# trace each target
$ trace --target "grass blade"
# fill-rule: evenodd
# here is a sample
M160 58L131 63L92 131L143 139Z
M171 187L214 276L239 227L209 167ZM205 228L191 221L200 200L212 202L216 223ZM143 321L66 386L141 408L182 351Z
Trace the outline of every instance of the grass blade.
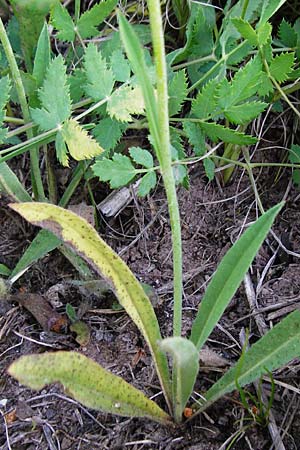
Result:
M72 396L86 406L95 409L124 416L147 417L158 422L166 424L172 419L155 403L147 398L143 393L132 386L119 377L107 371L98 364L92 360L79 353L73 352L58 351L54 353L46 353L39 355L34 355L24 356L20 358L9 367L8 372L21 383L26 385L33 389L41 389L46 385L59 381Z
M125 263L119 257L100 237L94 228L87 223L84 219L69 211L56 206L45 203L24 203L9 205L27 220L33 224L49 230L65 243L69 247L76 252L92 266L94 270L108 282L121 304L143 334L150 348L167 401L170 397L169 372L166 357L157 344L162 340L156 316L151 303L140 284Z
M241 237L225 255L207 288L206 292L202 300L195 320L192 327L191 340L199 350L200 350L223 313L240 284L252 261L263 242L283 204L281 203L272 208L264 214L252 225L245 231Z

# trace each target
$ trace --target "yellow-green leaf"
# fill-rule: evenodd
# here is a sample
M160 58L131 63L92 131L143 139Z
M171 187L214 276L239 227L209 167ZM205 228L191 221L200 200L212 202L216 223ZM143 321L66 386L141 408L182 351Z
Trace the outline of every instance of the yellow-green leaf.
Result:
M158 374L162 386L167 400L170 404L170 394L169 371L166 356L160 348L158 342L162 340L156 316L151 303L143 288L129 268L113 250L103 241L94 228L83 219L72 212L47 203L17 203L9 205L32 224L48 229L79 254L106 280L124 308L142 333L150 348Z
M89 159L96 156L100 154L104 151L102 147L80 126L76 120L70 118L63 126L61 132L64 139L68 147L70 153L72 157L76 160L80 160Z
M59 351L54 353L46 353L38 355L29 355L21 357L9 367L8 372L21 383L26 385L33 389L41 389L46 385L56 382L60 382L65 388L69 394L86 406L91 408L124 416L147 417L158 422L167 424L171 418L155 403L147 398L143 393L132 386L119 377L109 372L92 360L79 353L73 352Z

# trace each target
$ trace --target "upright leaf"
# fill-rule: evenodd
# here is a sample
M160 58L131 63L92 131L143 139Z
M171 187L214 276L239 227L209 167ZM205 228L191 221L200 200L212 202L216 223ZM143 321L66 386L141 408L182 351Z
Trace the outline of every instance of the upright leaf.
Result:
M232 368L207 391L204 402L200 407L200 410L204 410L223 395L236 389L236 381L238 378L238 382L241 387L252 382L260 377L267 372L270 372L281 367L293 359L300 356L300 311L296 310L269 331L250 348L243 356L242 366L238 363ZM200 406L194 405L198 409Z
M292 25L283 18L282 22L281 22L279 27L278 34L280 40L284 46L292 47L296 47L297 45L297 34Z
M128 61L124 56L123 51L122 53L121 49L116 49L112 54L110 60L111 67L114 74L114 77L116 81L121 82L128 82L130 78L131 69Z
M197 315L192 327L191 340L199 350L200 350L219 320L234 294L238 288L253 259L258 251L263 242L283 204L281 203L265 213L253 224L245 231L241 237L226 254L222 260L208 286L204 296L200 304Z
M34 61L33 72L32 74L36 81L38 89L41 86L46 74L47 69L50 63L51 52L49 35L48 30L47 24L44 23L37 45Z
M0 192L6 192L10 197L16 201L21 201L25 202L32 201L30 196L24 187L15 174L5 162L0 163Z
M203 87L201 92L199 92L196 98L192 102L191 113L195 116L200 119L207 119L211 117L216 109L217 103L216 97L219 84L219 80L216 78L211 80Z
M63 58L60 54L50 64L47 70L44 82L42 87L38 93L39 99L41 103L41 108L31 109L31 115L34 122L38 125L40 129L46 131L59 126L67 119L71 116L71 102L69 92L69 87L67 83L66 69Z
M243 38L248 40L249 41L251 45L256 46L258 44L256 32L255 31L249 22L240 18L234 18L233 17L232 22Z
M36 355L23 356L9 366L9 374L16 378L19 382L25 384L31 388L40 390L50 383L60 382L68 392L77 400L87 407L123 416L146 417L161 423L167 424L170 420L169 416L151 400L148 399L143 393L126 382L121 378L107 371L91 359L79 353L75 352L58 351L54 353L47 353Z
M172 388L173 390L173 400L175 420L181 421L183 410L193 391L194 384L199 370L199 353L193 342L181 337L172 337L164 339L161 343L161 348L166 352L170 353L174 359L174 365L173 363L174 372Z
M106 60L102 57L101 53L94 44L89 44L86 50L84 60L84 66L86 74L87 83L85 87L86 94L94 99L92 100L98 101L110 96L114 85L114 76L111 68L108 68Z
M16 211L33 224L47 229L52 232L68 246L77 252L92 266L95 271L107 281L118 298L120 303L130 316L144 336L149 346L167 401L170 399L169 371L166 358L159 347L158 342L162 340L156 316L151 303L140 284L128 267L108 245L103 241L99 235L85 220L71 212L50 204L43 203L24 203L9 205Z
M104 117L106 118L100 120L96 126L92 131L93 135L99 144L107 151L114 149L119 141L123 134L126 129L127 125L126 123L122 123L109 117Z

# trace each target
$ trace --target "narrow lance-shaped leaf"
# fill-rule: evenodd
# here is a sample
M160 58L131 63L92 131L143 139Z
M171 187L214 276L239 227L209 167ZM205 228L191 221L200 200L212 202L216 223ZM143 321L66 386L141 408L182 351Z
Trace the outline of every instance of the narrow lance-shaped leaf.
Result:
M27 192L24 187L15 174L10 168L7 163L3 162L4 163L0 163L0 192L5 192L12 198L16 201L21 201L26 202L31 201L31 197Z
M140 284L126 264L118 256L101 238L93 227L88 224L85 220L73 213L56 206L44 203L10 204L15 211L20 213L27 220L35 225L48 229L86 260L108 283L118 298L120 303L131 317L144 336L150 348L167 401L170 399L169 373L166 357L158 346L161 336L156 316L151 303Z
M36 80L38 89L42 84L46 74L46 71L50 63L51 52L50 45L50 41L48 31L48 27L46 23L44 23L38 42L34 61L33 76Z
M154 90L149 77L143 51L136 34L130 25L120 13L118 17L121 37L127 56L138 79L140 87L142 89L147 117L151 134L154 140L154 146L159 158L160 142L160 138L158 122L158 116L157 105Z
M287 0L267 0L262 2L262 10L259 22L259 25L266 23L275 13L286 1Z
M190 341L181 337L173 337L164 339L161 343L161 347L165 352L169 352L174 359L173 372L173 382L172 386L173 394L173 403L175 419L178 423L181 419L184 408L192 393L194 385L199 369L199 353L194 344Z
M265 373L270 372L284 365L294 358L300 357L300 311L295 311L288 316L268 332L249 349L243 356L242 366L238 363L232 368L216 383L209 389L205 395L205 401L201 406L194 405L196 409L200 408L201 412L223 395L236 389L236 379L241 387L257 379Z
M132 386L119 377L109 372L92 360L79 353L73 352L58 351L54 353L46 353L39 355L35 355L23 356L11 365L8 370L11 375L16 378L19 382L28 386L33 389L41 389L46 385L59 381L72 396L86 406L95 409L124 416L147 417L158 422L165 423L170 422L170 417L160 408L153 401L148 399L143 393Z
M263 242L283 204L284 203L280 203L265 213L253 224L245 231L241 237L226 254L219 265L217 270L208 286L199 308L197 315L192 327L191 340L199 351L213 330L240 284L252 261Z

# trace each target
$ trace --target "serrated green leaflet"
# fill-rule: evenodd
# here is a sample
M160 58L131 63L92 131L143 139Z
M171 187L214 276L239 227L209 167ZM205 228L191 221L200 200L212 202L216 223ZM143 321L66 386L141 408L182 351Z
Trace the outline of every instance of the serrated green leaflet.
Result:
M210 118L213 114L216 108L217 103L216 98L217 89L219 85L219 81L217 79L213 79L206 84L202 90L192 102L192 106L191 111L193 115L200 119L206 119Z
M176 73L175 73L173 77L169 83L168 89L169 97L169 116L171 117L179 113L182 107L184 101L187 96L187 83L186 74L184 70L182 70Z
M206 151L205 140L205 136L199 125L195 123L191 122L184 122L183 124L183 128L185 132L189 142L193 147L196 156L202 156L204 155Z
M235 131L229 128L227 128L219 124L213 123L203 122L199 122L200 128L215 142L219 140L230 143L241 145L249 145L257 142L257 139L254 137L246 135L243 133Z
M278 55L275 56L272 60L270 66L270 72L273 77L280 83L285 81L288 79L288 75L291 71L294 63L295 54L296 53L292 52L290 53L286 53Z
M110 60L111 67L114 74L114 77L116 81L121 82L128 82L128 81L130 77L130 73L131 71L129 63L127 59L126 60L123 53L119 48L112 53Z
M99 177L103 181L109 181L111 188L117 188L125 185L131 181L136 175L136 171L130 160L127 156L115 153L111 160L104 158L96 162L92 167L94 174Z
M194 385L199 369L199 352L191 341L181 337L171 337L163 340L160 345L163 350L171 354L174 360L173 371L173 380L172 384L173 394L173 401L175 420L180 423L182 415L185 406L192 393Z
M9 373L19 381L33 389L41 389L51 383L60 382L69 393L77 400L87 407L124 416L146 417L161 423L167 424L171 420L169 416L152 401L145 397L143 393L130 385L119 377L109 372L92 360L79 353L72 352L59 351L55 353L49 353L38 355L23 356L9 367Z
M283 19L279 27L278 34L279 38L284 46L292 47L296 47L297 45L297 34L295 30L290 23L289 23L284 19Z
M255 31L249 22L240 18L234 18L233 17L232 22L243 38L248 40L249 41L251 45L255 46L258 44L256 32Z
M43 85L38 94L41 104L41 108L31 109L31 115L34 122L38 125L40 129L46 131L60 126L64 121L70 117L71 113L71 102L69 92L69 87L67 82L66 69L63 58L60 54L50 64L47 70Z
M244 233L241 237L226 254L219 265L217 270L208 286L204 296L200 304L198 312L192 328L191 339L199 351L200 350L222 315L224 311L240 284L252 261L264 240L283 204L281 203L265 213L253 224Z
M166 398L170 399L169 373L166 358L158 346L161 336L156 316L150 301L142 287L128 267L108 245L102 240L98 234L85 220L71 212L50 204L42 203L24 203L22 204L12 204L11 207L31 223L47 229L52 232L67 245L83 257L109 284L118 298L120 303L131 317L144 336L150 348Z
M300 356L300 311L295 311L288 316L270 330L243 355L243 362L241 366L238 363L232 368L216 383L212 386L204 396L206 401L199 409L204 410L223 395L236 389L236 378L241 387L257 379L266 372L270 372L282 366L287 363L292 359ZM193 405L197 408L197 405Z
M147 168L152 168L153 166L153 157L150 152L146 150L139 147L130 147L129 152L131 157L135 162L135 163L143 166Z
M111 68L108 68L105 58L103 58L101 53L94 44L89 44L86 50L84 58L84 65L87 82L85 86L85 91L88 96L92 97L93 100L98 101L110 96L115 82L113 72Z
M115 148L127 127L127 123L122 123L109 117L100 120L96 126L92 131L93 135L99 144L107 151L111 150Z
M99 32L97 28L107 17L114 9L118 2L117 0L103 0L99 3L94 5L91 9L84 12L80 17L76 25L77 25L78 32L82 39L84 39L96 36Z
M75 26L71 17L68 12L66 8L62 6L58 1L51 10L51 22L54 28L58 30L56 37L63 41L73 42L75 38Z
M263 102L258 101L254 102L244 103L240 105L234 105L228 108L224 113L225 117L232 123L237 124L243 124L247 123L257 117L260 113L264 111L268 104Z
M139 197L144 197L149 194L150 191L155 188L157 180L156 173L152 171L147 173L147 174L143 176L139 185L137 193Z

